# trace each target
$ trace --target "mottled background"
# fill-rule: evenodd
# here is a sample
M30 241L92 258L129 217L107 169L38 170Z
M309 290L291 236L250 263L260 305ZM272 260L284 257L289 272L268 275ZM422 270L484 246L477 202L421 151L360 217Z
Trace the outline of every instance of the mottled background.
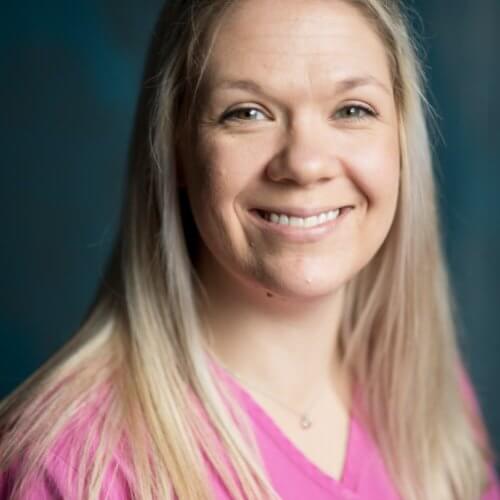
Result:
M30 0L21 2L3 2L0 23L0 132L1 142L0 195L2 229L0 251L0 396L5 395L53 353L79 324L95 290L116 230L125 170L126 153L145 52L161 2L157 0L53 0L49 2ZM499 329L496 316L499 310L500 240L500 167L499 96L500 2L496 0L417 0L414 5L422 17L414 22L423 31L432 101L438 113L442 139L436 139L444 235L461 321L461 343L497 450L500 450Z

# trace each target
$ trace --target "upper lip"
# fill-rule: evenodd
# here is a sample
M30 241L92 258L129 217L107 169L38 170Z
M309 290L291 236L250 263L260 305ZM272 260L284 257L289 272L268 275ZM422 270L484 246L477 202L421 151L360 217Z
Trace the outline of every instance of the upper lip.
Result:
M253 210L269 212L270 213L281 214L304 218L312 216L316 216L322 213L333 211L337 210L342 208L353 207L353 205L345 204L339 204L334 206L315 208L309 207L288 207L284 206L276 207L255 207Z

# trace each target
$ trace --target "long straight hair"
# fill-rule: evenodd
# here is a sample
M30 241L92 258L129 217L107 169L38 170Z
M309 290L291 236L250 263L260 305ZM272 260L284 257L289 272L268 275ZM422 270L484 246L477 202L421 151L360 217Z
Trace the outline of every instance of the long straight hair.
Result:
M70 342L0 405L1 435L0 466L3 470L23 457L12 498L20 498L30 479L42 473L44 459L66 431L78 436L69 458L80 499L98 500L116 452L126 459L128 488L135 499L172 498L203 500L211 497L205 459L210 461L234 499L278 499L266 473L247 418L218 383L207 365L197 305L202 292L192 261L198 235L177 182L176 148L181 132L189 125L214 41L226 12L239 3L235 0L173 0L162 10L149 53L130 151L128 186L118 241L100 289L84 323ZM483 424L473 416L460 388L460 358L456 339L448 281L440 244L431 151L427 122L429 108L424 95L425 80L407 17L396 0L342 0L358 8L384 43L391 70L400 126L401 178L398 207L389 235L373 260L347 286L338 347L345 370L364 389L360 416L374 436L401 496L407 500L477 500L485 487L490 453Z

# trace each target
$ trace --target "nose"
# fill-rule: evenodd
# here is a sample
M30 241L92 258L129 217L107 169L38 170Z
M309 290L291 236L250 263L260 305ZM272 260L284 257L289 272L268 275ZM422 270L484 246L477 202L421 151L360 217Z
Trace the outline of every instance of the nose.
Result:
M336 176L339 170L339 160L335 152L335 148L332 142L332 137L324 133L321 128L310 123L299 126L295 126L285 132L283 140L277 153L268 164L266 172L268 178L275 182L305 186L326 182Z

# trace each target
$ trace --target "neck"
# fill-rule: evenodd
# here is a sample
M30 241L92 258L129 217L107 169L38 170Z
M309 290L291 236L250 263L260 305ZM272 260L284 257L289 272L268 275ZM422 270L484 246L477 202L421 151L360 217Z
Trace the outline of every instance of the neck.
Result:
M205 325L209 348L215 358L231 372L256 387L260 387L274 394L281 395L282 399L297 407L307 403L318 390L332 390L338 394L343 393L343 384L338 366L336 345L343 300L343 289L331 295L310 299L290 298L277 295L239 281L212 261L200 265L199 272L206 291L206 299L202 306L202 318Z

